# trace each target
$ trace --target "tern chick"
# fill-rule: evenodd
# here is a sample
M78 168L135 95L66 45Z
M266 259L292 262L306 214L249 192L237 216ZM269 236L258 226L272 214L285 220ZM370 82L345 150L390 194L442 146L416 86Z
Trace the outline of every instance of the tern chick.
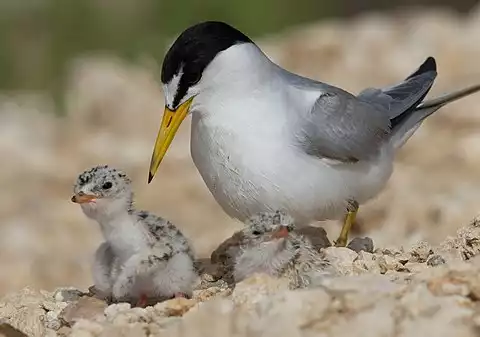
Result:
M264 273L276 277L288 277L292 288L307 287L321 278L333 274L333 270L329 262L311 243L306 237L295 232L295 226L293 218L283 211L257 213L246 222L246 227L234 235L238 241L238 245L229 247L221 259L224 267L225 277L230 278L236 283L255 273Z
M194 253L188 241L180 231L170 222L149 212L135 210L133 206L133 193L131 187L131 181L125 173L107 165L94 167L80 174L74 186L74 195L71 200L79 204L86 216L98 222L105 240L96 251L92 270L95 290L106 298L111 298L115 301L128 301L144 307L149 299L170 298L179 296L188 297L192 295L193 285L197 277L194 267Z

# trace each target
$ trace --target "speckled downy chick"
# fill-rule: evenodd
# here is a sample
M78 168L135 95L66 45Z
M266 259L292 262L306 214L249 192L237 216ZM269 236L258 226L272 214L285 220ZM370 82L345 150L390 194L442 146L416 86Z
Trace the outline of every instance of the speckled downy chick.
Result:
M193 285L197 277L194 267L194 253L188 241L180 231L170 222L149 212L135 210L133 206L133 193L131 187L131 181L125 173L106 165L92 168L82 173L78 178L74 187L74 194L72 201L79 204L86 216L98 222L105 240L96 251L92 270L95 290L104 297L119 301L132 302L138 306L145 306L149 299L161 299L181 296L188 297L192 295Z
M278 277L287 277L290 281L291 288L304 288L319 283L322 278L334 275L334 270L321 252L315 249L309 240L302 235L294 232L295 226L293 218L281 210L276 212L260 213L252 217L247 221L246 226L241 232L242 238L237 255L234 260L233 277L236 283L255 273L264 273Z

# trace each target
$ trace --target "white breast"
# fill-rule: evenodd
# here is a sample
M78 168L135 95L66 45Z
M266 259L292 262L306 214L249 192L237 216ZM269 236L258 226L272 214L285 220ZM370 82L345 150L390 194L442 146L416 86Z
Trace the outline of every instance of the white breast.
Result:
M341 217L344 213L348 200L352 198L362 203L373 197L381 190L391 174L392 168L392 153L387 149L376 161L351 164L332 163L303 153L292 143L292 136L288 131L289 121L282 110L286 106L281 104L276 107L266 106L262 102L252 99L223 105L221 113L194 114L192 122L191 147L191 154L197 168L214 197L228 215L243 221L255 213L283 209L291 213L300 225L316 220L323 220Z
M115 254L120 260L122 264L129 258L143 249L147 246L147 236L144 230L138 222L129 214L115 219L110 223L102 223L101 228L104 236L111 246Z

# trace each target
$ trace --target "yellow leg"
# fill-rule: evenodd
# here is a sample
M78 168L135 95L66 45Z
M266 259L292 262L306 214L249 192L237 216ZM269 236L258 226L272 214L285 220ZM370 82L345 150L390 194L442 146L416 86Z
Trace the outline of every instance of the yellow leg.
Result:
M345 247L347 244L349 233L354 222L358 211L359 207L358 203L352 201L350 209L347 210L347 213L342 227L341 232L338 238L335 242L335 246L338 247Z

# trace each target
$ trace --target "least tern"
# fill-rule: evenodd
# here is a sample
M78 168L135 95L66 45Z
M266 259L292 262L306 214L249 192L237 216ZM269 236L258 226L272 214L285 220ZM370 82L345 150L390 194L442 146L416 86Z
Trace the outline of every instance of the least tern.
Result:
M192 295L194 282L197 278L194 266L194 253L188 241L172 223L147 211L135 210L133 206L133 194L130 180L124 172L105 165L92 168L80 174L74 186L74 194L72 201L79 204L86 215L99 223L105 240L96 251L92 268L95 292L101 297L118 301L131 301L138 306L145 307L149 301L179 296L188 297Z
M191 26L177 38L166 54L162 68L161 78L165 99L165 110L151 160L148 182L152 180L180 125L188 114L192 114L191 137L191 155L198 170L215 199L227 214L242 221L259 212L285 210L295 218L298 227L314 221L337 219L346 214L336 246L345 246L359 206L376 196L384 187L392 173L395 152L415 133L424 119L446 104L480 90L480 84L435 99L424 101L437 75L435 58L428 57L418 69L397 85L381 89L369 88L355 95L333 86L289 72L271 61L249 37L226 23L208 21Z

